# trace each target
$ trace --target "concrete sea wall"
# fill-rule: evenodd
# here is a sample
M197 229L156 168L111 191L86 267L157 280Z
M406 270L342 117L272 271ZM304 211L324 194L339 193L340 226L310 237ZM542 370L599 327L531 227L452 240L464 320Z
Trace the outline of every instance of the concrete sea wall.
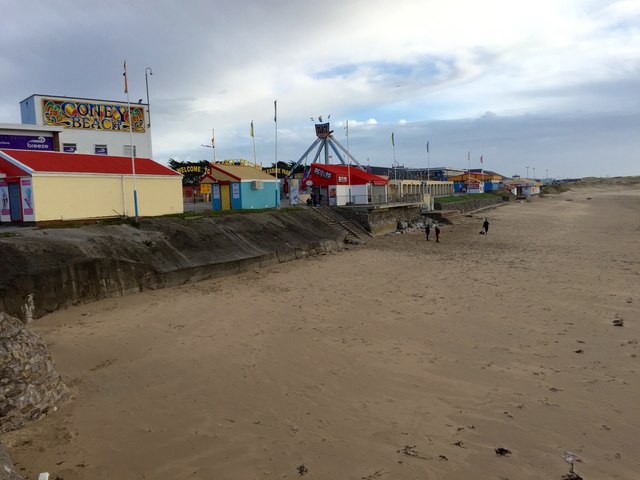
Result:
M0 309L27 322L70 305L94 301L102 298L125 295L148 289L157 289L240 272L250 268L257 268L342 248L345 234L317 219L305 209L242 214L217 215L190 219L166 217L143 219L137 228L131 225L94 225L75 228L51 228L19 231L17 235L0 237Z

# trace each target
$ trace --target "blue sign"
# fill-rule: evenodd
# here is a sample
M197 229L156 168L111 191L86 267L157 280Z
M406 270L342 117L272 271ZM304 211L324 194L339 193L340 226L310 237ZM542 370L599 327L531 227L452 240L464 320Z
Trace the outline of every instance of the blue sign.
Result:
M26 135L8 135L0 134L0 149L4 148L7 149L32 150L54 151L53 137Z
M94 151L96 155L107 155L107 147L105 146L100 146L96 145L95 147L95 151Z

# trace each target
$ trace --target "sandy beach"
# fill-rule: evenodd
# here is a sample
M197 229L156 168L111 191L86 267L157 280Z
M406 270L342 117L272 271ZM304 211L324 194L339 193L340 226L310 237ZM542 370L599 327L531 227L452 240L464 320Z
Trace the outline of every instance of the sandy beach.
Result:
M30 325L47 341L59 369L74 398L48 417L20 431L1 436L21 473L30 479L45 471L60 479L261 479L272 478L347 479L559 479L570 470L562 452L573 451L582 459L575 469L585 479L640 479L640 408L640 189L591 188L512 204L461 218L457 224L443 227L441 243L427 242L420 232L368 240L366 245L231 277L74 307L37 320ZM486 215L491 223L488 235L478 235ZM509 449L511 455L495 455L498 447Z

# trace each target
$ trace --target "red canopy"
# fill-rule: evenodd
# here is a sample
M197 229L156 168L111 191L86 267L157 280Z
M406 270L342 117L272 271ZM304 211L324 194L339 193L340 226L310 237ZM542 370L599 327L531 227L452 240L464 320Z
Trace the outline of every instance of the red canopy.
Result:
M389 180L362 170L358 167L341 165L317 164L311 164L308 175L301 181L300 187L315 186L344 185L362 185L372 183L377 186L387 185Z

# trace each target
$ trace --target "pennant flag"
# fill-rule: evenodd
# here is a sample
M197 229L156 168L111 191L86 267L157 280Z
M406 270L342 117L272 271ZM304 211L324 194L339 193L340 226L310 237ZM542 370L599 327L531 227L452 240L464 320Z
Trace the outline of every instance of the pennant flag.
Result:
M215 148L215 136L214 129L212 129L212 135L211 142L212 148Z
M346 133L347 138L349 133L349 128L348 119L346 122L346 123L345 129Z
M277 100L274 100L274 122L277 122Z
M126 70L126 59L124 62L124 74L123 72L124 80L124 93L128 93L127 73Z
M483 163L483 155L481 155L480 158L480 163Z
M253 121L251 121L250 130L250 136L253 137L254 137L254 126Z
M429 153L429 141L427 141L426 146L427 153Z
M391 142L393 146L395 146L394 135L394 133L392 133L391 136Z

